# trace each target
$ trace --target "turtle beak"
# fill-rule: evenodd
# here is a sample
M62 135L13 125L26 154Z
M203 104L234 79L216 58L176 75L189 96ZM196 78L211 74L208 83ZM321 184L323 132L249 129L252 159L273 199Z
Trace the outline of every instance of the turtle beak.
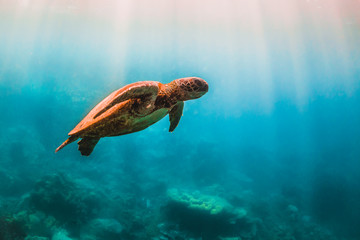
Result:
M208 84L205 80L204 83L202 87L201 86L200 91L202 91L206 93L207 91L208 93Z

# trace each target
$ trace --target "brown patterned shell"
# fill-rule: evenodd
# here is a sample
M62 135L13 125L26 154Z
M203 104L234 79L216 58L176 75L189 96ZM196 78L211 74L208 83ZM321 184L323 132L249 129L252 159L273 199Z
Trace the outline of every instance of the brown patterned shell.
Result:
M127 105L127 103L133 99L138 98L149 97L153 96L155 99L159 91L160 85L161 83L153 81L141 81L143 82L138 82L127 85L113 92L93 108L85 117L68 135L80 135L85 132L89 129L101 122L106 122L112 115L116 113L122 108Z

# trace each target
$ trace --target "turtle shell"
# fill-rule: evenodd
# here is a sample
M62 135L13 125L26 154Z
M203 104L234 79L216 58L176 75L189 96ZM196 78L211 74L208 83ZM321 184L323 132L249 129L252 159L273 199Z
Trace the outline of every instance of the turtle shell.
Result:
M133 83L125 86L113 92L93 108L78 124L68 135L72 136L75 135L81 135L88 130L93 128L100 124L105 123L109 120L126 106L131 107L130 103L134 102L134 99L142 99L147 98L154 101L159 91L159 82L151 81L143 81L141 82Z

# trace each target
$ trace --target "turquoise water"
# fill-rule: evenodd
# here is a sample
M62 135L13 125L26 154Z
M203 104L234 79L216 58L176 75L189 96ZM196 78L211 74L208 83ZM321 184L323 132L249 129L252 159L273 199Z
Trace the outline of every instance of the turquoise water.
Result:
M151 1L107 1L103 3L88 0L74 1L28 1L0 2L0 240L35 239L113 240L124 239L202 239L207 240L232 239L305 239L360 239L360 70L360 2L353 0L344 1L336 0L328 1L274 0L271 4L264 1ZM99 102L113 91L133 82L150 80L168 83L176 78L199 76L209 83L209 92L199 99L187 101L179 125L173 133L168 132L169 116L143 131L128 135L101 139L89 157L81 156L74 142L55 154L54 150L67 138L67 134Z

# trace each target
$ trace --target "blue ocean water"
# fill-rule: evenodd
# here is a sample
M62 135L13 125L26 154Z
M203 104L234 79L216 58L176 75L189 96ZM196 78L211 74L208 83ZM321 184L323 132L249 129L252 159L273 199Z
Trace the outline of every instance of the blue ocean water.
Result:
M155 1L151 4L144 1L107 1L103 4L88 0L63 2L42 0L0 3L0 240L35 239L111 240L126 239L201 239L205 240L320 239L360 239L360 52L358 45L360 41L359 1L325 1L275 0L273 4L262 1L214 1L194 3L190 1ZM101 139L89 157L81 156L74 142L55 154L54 150L68 137L67 133L99 102L113 91L133 82L150 80L168 83L176 78L199 76L209 83L209 92L199 99L187 101L179 125L173 133L168 132L169 116L143 131L128 135Z

